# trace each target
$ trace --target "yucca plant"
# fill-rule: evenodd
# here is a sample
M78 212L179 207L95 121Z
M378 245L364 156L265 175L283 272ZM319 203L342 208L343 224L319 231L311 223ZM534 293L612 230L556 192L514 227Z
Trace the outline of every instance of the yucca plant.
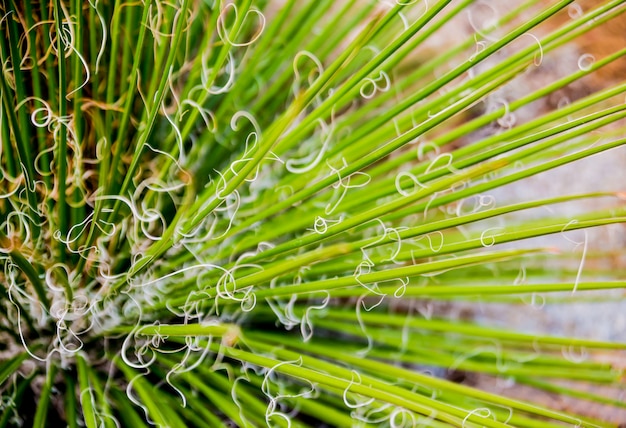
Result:
M468 0L416 1L88 0L6 1L1 6L0 301L0 426L280 426L440 426L487 427L610 426L618 421L607 414L589 414L589 402L623 410L623 357L626 344L583 335L566 336L528 330L506 318L496 327L480 317L480 309L505 305L512 313L539 302L572 308L581 302L623 301L624 271L619 252L594 243L587 230L625 222L622 184L598 169L597 179L612 188L581 194L575 182L561 195L515 196L515 183L623 145L626 83L595 77L626 53L624 45L598 58L584 52L565 62L564 53L613 22L626 10L623 0L581 5L571 2L509 1L503 14L487 13L503 5ZM524 388L577 398L580 406L564 410L518 392ZM508 382L501 392L471 378ZM463 25L473 29L467 39L450 36ZM576 84L588 89L557 103ZM561 74L549 72L549 62L562 62Z

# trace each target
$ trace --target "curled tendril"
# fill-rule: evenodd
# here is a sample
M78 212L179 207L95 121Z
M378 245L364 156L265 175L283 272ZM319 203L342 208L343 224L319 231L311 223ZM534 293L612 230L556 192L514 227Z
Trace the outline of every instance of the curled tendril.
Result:
M494 416L492 411L488 408L484 407L480 408L477 408L469 412L465 417L462 422L462 427L465 428L467 425L468 420L474 415L484 419Z
M373 403L375 399L373 398L374 397L360 401L349 402L348 395L350 388L354 385L361 385L362 383L361 377L359 373L354 370L351 370L351 379L348 385L343 392L343 399L344 403L348 408L352 409L356 409L368 406Z
M314 329L313 324L311 320L311 311L321 311L327 307L330 302L330 293L324 291L325 297L319 305L311 305L307 307L300 323L300 327L302 336L304 342L308 342L312 337L314 333Z
M333 123L330 127L323 120L318 119L322 129L322 145L318 152L314 152L300 159L288 159L285 163L285 167L290 173L300 174L308 172L314 169L322 160L330 144L335 128Z
M561 233L564 239L565 239L575 245L573 249L575 251L580 247L582 247L581 261L580 261L576 276L572 293L576 293L582 275L585 264L589 243L589 238L587 230L583 230L583 240L581 241L574 240L568 237L566 233L570 226L578 223L578 220L573 219L569 222L562 228Z
M294 73L295 77L293 86L293 91L296 96L301 90L302 75L301 74L300 67L301 59L304 58L311 60L315 66L312 72L309 73L308 80L309 85L311 85L315 82L316 78L323 74L324 68L320 60L312 53L306 50L302 50L297 53L294 58L292 62L292 66Z
M374 97L377 93L382 92L382 93L387 92L391 89L391 79L387 73L383 71L379 71L378 77L372 78L365 78L362 85L360 89L360 95L365 99L370 99Z
M395 179L395 183L396 191L401 195L406 197L412 195L420 189L425 189L429 186L422 184L416 176L410 172L406 171L397 173ZM406 180L403 179L408 179L413 183L413 188L409 191L405 190L406 186L401 183Z
M297 359L293 360L280 362L268 369L264 376L261 386L261 391L269 398L269 403L265 415L265 420L270 427L270 418L277 417L283 419L290 427L291 423L291 417L287 414L278 410L280 399L291 399L301 397L305 398L313 395L315 391L314 383L305 379L301 379L309 385L296 394L283 392L280 384L276 382L276 372L283 366L289 365L302 368L303 362L302 356ZM272 392L272 386L273 382L277 386L279 391L276 393Z
M588 71L592 68L595 61L595 57L591 54L587 53L581 55L578 59L578 66L581 71Z
M486 248L491 247L496 244L498 235L497 231L503 230L503 227L492 227L494 228L489 228L483 231L480 236L480 242L482 246Z
M259 39L264 30L266 22L265 16L258 9L254 8L247 10L241 21L239 30L234 35L235 39L239 34L239 32L243 26L243 22L245 22L251 14L256 15L259 20L260 25L256 33L249 40L242 42L234 42L231 37L231 34L227 31L225 23L225 15L231 10L235 17L234 21L235 23L239 22L239 13L237 5L229 2L225 4L221 10L217 23L217 31L218 35L223 42L236 47L243 47L251 45Z
M485 26L479 27L475 21L474 14L472 8L468 8L467 13L469 23L475 34L486 40L490 42L494 42L498 40L498 39L487 34L492 31L495 27L498 21L498 14L495 8L486 2L484 1L480 1L475 4L475 6L482 6L486 9L492 14L491 19L485 20Z
M332 186L336 191L333 196L334 200L330 202L326 205L325 212L328 215L332 214L337 208L342 201L349 189L365 187L371 180L370 175L364 172L358 171L346 176L341 175L341 171L348 167L347 161L342 157L342 166L338 168L338 169L330 165L327 159L326 162L331 171L330 176L336 175L338 179ZM365 179L364 183L354 184L350 184L353 177L364 177Z

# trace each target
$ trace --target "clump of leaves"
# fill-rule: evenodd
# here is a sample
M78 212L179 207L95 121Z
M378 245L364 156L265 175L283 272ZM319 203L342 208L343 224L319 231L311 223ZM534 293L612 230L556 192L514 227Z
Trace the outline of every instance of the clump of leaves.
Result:
M602 270L605 251L565 252L538 246L532 238L625 222L625 211L619 193L601 192L524 200L489 193L504 186L624 144L625 83L609 85L572 102L516 122L515 115L624 56L624 49L598 59L586 54L564 74L516 99L501 98L507 87L524 84L529 69L541 74L542 63L626 10L623 0L609 1L586 11L570 1L517 3L508 13L483 23L472 0L424 2L330 1L84 1L7 2L1 8L0 299L2 425L68 426L321 426L510 426L607 425L598 421L447 380L444 370L474 372L599 403L625 407L620 401L582 388L598 384L621 385L622 369L602 361L626 349L626 345L584 338L537 335L450 318L425 309L434 302L455 300L518 305L539 293L564 292L565 305L624 285L622 269ZM542 208L584 199L613 202L610 210L575 212L561 218ZM461 22L473 25L473 36L435 51L431 47ZM586 358L571 357L582 349Z

